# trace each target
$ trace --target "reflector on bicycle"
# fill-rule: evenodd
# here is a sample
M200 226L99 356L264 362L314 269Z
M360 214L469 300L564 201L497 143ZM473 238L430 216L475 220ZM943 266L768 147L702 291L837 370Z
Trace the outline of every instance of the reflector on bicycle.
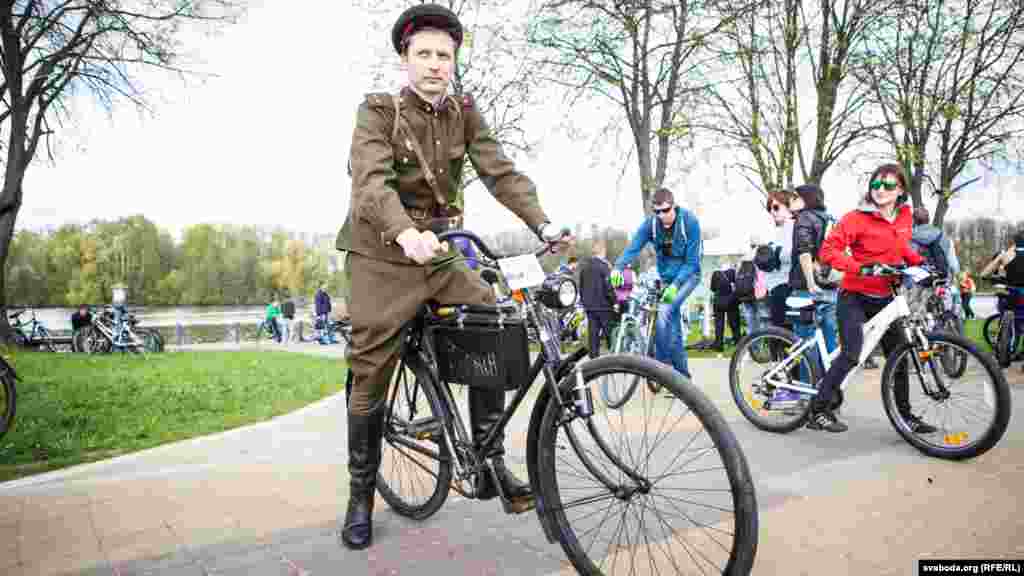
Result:
M539 285L544 282L546 276L536 256L531 253L498 260L498 264L510 289L516 290Z
M968 434L965 432L959 432L957 433L952 433L944 435L944 440L945 444L952 446L957 446L964 445L968 438Z

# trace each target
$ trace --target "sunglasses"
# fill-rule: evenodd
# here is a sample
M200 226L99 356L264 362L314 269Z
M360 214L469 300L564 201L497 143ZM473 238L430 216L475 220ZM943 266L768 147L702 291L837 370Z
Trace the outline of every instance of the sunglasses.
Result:
M783 207L781 204L773 204L768 207L769 212L776 212L780 211Z
M870 183L870 189L874 191L884 187L885 190L890 191L894 190L900 186L897 181L889 181L875 180Z
M657 208L653 208L653 212L658 215L666 214L673 210L674 207L670 206L671 207L661 208L662 209Z

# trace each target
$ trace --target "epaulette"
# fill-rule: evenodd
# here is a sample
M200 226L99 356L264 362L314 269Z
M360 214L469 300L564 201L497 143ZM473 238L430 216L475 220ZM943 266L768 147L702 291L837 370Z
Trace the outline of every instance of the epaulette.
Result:
M393 108L394 105L392 99L392 94L385 92L381 92L377 93L370 93L366 94L366 101L369 106L376 108L380 107Z

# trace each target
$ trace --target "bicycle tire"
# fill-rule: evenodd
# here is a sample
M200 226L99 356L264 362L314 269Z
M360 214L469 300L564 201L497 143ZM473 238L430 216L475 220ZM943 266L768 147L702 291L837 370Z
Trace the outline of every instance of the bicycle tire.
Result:
M403 359L396 369L389 392L383 432L381 462L377 475L377 490L388 505L399 515L416 520L424 520L438 511L448 497L452 475L452 465L444 439L446 422L436 382L430 372L421 361ZM406 485L405 481L389 481L389 471L394 472L399 466L395 464L398 458L404 458L402 466L423 467L422 463L414 461L410 456L414 451L437 463L437 473L427 471L427 476L433 476L434 485L426 491L426 498L413 500L401 492ZM397 402L401 396L411 396L413 404L409 414L396 412L403 406ZM430 412L423 417L417 417L417 410L425 407ZM422 407L416 403L421 393L426 406ZM413 378L410 384L407 377L411 372Z
M775 392L775 388L769 384L758 383L754 389L747 391L743 389L743 379L740 373L740 364L748 353L756 363L761 356L762 347L771 347L766 342L759 346L759 340L766 340L772 338L781 343L785 343L785 349L789 350L800 344L800 339L793 332L779 327L769 326L741 338L730 360L729 373L730 388L735 404L743 416L756 427L762 430L778 433L789 433L805 425L810 413L811 402L807 401L805 406L789 413L784 410L771 410L770 401ZM813 356L808 356L805 352L799 361L809 376L809 385L819 382L818 365ZM763 369L761 377L788 357L788 352L787 356L777 360L770 360L771 365ZM755 397L755 393L767 397L767 401ZM770 413L779 416L773 420L768 418ZM841 396L837 396L835 404L841 403ZM797 368L791 368L785 372L788 375Z
M607 379L602 382L600 390L604 402L610 409L618 409L625 405L633 395L639 383L639 378L628 378L625 386L621 388L622 392L618 395L612 390L613 384ZM633 353L633 348L637 339L633 323L629 321L620 325L618 332L615 336L613 354ZM619 385L615 385L616 389L620 389Z
M964 446L962 441L973 436L964 432L962 438L960 428L938 428L936 432L920 435L912 431L898 411L895 401L894 380L897 366L910 351L916 352L919 358L923 358L917 343L908 342L891 352L887 358L882 377L881 390L884 408L890 422L903 439L920 451L930 456L950 460L962 460L972 458L984 453L996 445L1006 431L1011 413L1011 394L1005 377L990 355L983 353L969 340L961 336L940 332L935 332L925 335L931 345L960 347L964 354L978 363L989 377L993 385L991 401L995 409L993 423L978 438L977 442ZM922 436L934 434L937 439L942 432L943 446L927 442ZM939 418L939 426L959 426L950 418ZM915 389L914 371L908 367L909 389ZM932 368L931 373L933 377L945 371ZM930 363L932 356L924 353L924 363ZM970 415L973 420L979 413L973 408ZM912 403L910 408L920 410L920 406ZM943 402L951 402L952 394ZM985 398L986 405L989 401L986 393ZM932 418L926 413L927 420Z
M683 541L695 532L700 536L709 536L716 544L705 554L699 554L700 560L715 565L710 555L720 556L724 567L715 566L714 571L734 575L749 575L756 555L758 535L758 513L755 490L746 459L739 444L722 415L701 391L672 369L649 358L632 355L614 355L591 360L581 367L584 380L588 382L613 372L641 373L644 378L659 380L663 389L671 391L677 402L652 401L651 406L673 406L695 417L710 439L709 446L698 451L702 455L721 456L721 468L705 469L703 463L695 463L694 475L668 472L654 479L661 462L627 465L635 473L653 477L643 479L651 485L645 493L637 489L625 495L625 484L604 498L561 485L558 466L564 465L567 485L590 471L560 461L571 455L601 453L559 439L559 433L582 422L578 419L566 418L571 410L552 398L546 407L541 422L537 450L537 484L543 509L563 550L578 573L587 576L613 573L621 551L632 549L634 563L645 566L664 562L671 553L669 545ZM599 529L594 544L587 546L580 542L594 533L593 529L582 531L566 517L580 506L597 505L599 513L587 513L577 519L581 524L597 517L607 518L612 513L611 508L625 499L622 525L631 523L629 515L650 514L653 522L661 522L661 535L671 543L626 537L629 548L608 542L608 557L591 553L600 535ZM722 516L720 512L710 512L700 505L678 497L690 494L728 499L733 504L732 531L718 529L722 522L705 525L698 520L706 514ZM670 466L676 464L681 454L689 452L697 433L693 433L690 444L679 445L670 440L640 444L648 449L638 451L648 457L661 448ZM663 496L673 520L686 518L693 526L665 531L667 521L656 504L657 490L672 491L673 496ZM657 487L668 482L690 482L701 473L716 475L722 489L709 488L702 479L695 480L701 488L690 487L688 493L676 492L679 488ZM612 446L621 447L623 442L605 442L596 428L597 412L583 427L605 452ZM698 562L698 556L688 553L666 560L676 569L666 571L679 574L679 563ZM730 534L731 542L721 543L713 537L719 532ZM633 459L631 450L626 447L619 458L620 462ZM651 554L648 559L635 560L636 552ZM687 507L694 515L678 514L680 506ZM688 453L685 464L693 463L704 456L691 457ZM663 427L653 425L650 430L659 434ZM571 383L566 385L564 394L570 394ZM613 568L603 567L610 557ZM627 475L619 469L620 482ZM698 565L702 574L705 566Z
M3 402L0 406L0 438L3 438L13 425L16 413L17 397L15 379L11 371L4 367L0 367L0 381L2 381L3 393Z
M983 337L985 341L993 352L996 350L996 344L998 340L998 334L1000 325L999 320L1001 317L1001 313L997 313L988 317L984 322L982 331Z
M1001 368L1006 368L1010 366L1012 362L1012 350L1015 328L1014 324L1015 320L1013 311L1007 310L1002 313L999 325L999 333L995 352L998 363Z

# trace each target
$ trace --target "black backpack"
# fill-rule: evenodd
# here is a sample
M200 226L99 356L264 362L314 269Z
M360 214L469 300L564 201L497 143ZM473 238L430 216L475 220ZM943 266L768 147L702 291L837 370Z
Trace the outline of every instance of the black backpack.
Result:
M923 244L918 242L913 242L918 249L919 254L924 258L927 263L934 267L938 276L946 278L949 274L949 265L945 251L942 246L942 241L944 237L944 233L940 232L938 236L931 242L927 244Z
M780 269L781 265L781 246L774 246L770 244L764 244L756 247L753 261L754 265L763 272L772 272Z
M753 300L755 295L756 272L753 261L749 260L744 260L740 265L736 273L735 288L734 294L740 301Z

